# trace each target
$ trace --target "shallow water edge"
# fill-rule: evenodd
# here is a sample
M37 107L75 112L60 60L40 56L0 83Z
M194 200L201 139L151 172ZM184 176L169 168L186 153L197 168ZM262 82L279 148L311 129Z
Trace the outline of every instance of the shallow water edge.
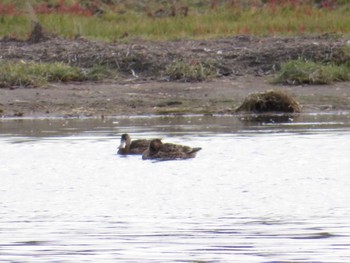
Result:
M41 136L72 135L81 133L94 134L98 134L109 133L109 135L115 135L123 133L153 132L188 133L229 133L241 131L244 132L255 132L308 131L315 131L325 129L347 129L350 125L350 112L333 112L331 113L318 113L286 115L285 114L269 115L253 115L249 114L233 115L176 115L156 116L152 115L138 116L124 116L104 118L85 117L83 118L6 118L0 119L0 132L1 136Z

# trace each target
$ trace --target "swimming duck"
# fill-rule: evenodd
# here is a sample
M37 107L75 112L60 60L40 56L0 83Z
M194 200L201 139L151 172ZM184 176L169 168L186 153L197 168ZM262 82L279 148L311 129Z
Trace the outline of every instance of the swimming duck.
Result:
M117 153L121 155L135 155L139 154L140 155L145 151L146 151L149 145L150 141L145 139L135 140L131 141L129 134L122 134L120 144L118 148L118 152Z
M169 160L184 159L193 158L195 157L197 152L201 150L201 148L200 147L194 148L187 146L168 143L163 144L161 140L159 139L153 139L150 143L148 149L143 153L142 158L144 160L150 159L163 160Z

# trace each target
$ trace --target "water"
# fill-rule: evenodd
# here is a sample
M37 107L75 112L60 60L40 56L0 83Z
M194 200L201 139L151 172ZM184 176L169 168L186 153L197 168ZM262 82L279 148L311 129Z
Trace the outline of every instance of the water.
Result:
M334 115L303 115L284 123L245 121L233 116L211 117L194 116L188 117L85 119L0 120L0 262L350 262L350 164L348 156L350 149L350 114ZM142 161L139 156L119 157L115 153L122 132L128 132L135 138L162 137L164 141L180 143L203 148L194 160L162 162Z

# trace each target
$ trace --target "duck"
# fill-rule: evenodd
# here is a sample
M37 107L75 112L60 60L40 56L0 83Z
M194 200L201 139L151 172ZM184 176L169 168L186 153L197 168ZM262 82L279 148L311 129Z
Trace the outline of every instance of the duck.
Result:
M174 160L194 158L197 155L195 154L203 148L199 148L201 147L192 148L188 146L169 143L164 143L159 139L155 139L151 140L147 149L142 155L142 159L145 160L151 160L149 159L158 160Z
M120 145L119 145L117 154L122 155L140 155L147 150L151 140L143 139L135 140L131 141L131 138L129 134L122 134L121 136Z

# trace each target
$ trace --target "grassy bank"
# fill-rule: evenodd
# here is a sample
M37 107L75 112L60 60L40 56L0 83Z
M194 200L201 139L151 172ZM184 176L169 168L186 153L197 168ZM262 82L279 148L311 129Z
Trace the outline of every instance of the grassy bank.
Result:
M273 83L278 83L294 85L305 84L329 84L333 82L342 81L350 81L350 68L346 65L325 64L308 61L297 60L293 60L283 64L275 79L274 78Z
M85 71L77 67L70 66L66 64L58 62L46 63L38 63L21 61L19 62L0 62L0 87L36 87L47 86L49 82L63 82L72 81L95 80L106 78L113 78L112 72L106 68L99 66L100 67L95 67Z
M275 77L272 82L292 85L307 84L328 84L339 81L350 81L350 46L346 46L340 50L335 55L332 61L324 62L325 63L305 60L303 59L291 60L287 62L282 64L280 69L277 73Z
M50 7L43 5L44 1L34 1L31 12L17 0L17 5L3 2L0 20L0 36L9 36L21 38L27 37L31 29L31 20L36 19L50 32L69 38L84 36L89 38L110 41L130 39L139 37L150 40L171 40L188 38L193 39L204 39L237 35L291 35L335 33L350 35L350 18L349 14L350 4L320 8L313 3L309 4L302 3L292 4L297 1L281 1L281 5L274 1L269 1L272 3L256 4L260 1L245 1L246 4L236 4L232 1L222 4L217 1L211 1L206 5L201 6L193 1L186 2L186 11L181 11L184 6L180 4L173 6L157 3L160 1L151 1L147 6L139 4L130 5L117 3L110 5L102 5L97 7L72 1L61 1L62 6Z

